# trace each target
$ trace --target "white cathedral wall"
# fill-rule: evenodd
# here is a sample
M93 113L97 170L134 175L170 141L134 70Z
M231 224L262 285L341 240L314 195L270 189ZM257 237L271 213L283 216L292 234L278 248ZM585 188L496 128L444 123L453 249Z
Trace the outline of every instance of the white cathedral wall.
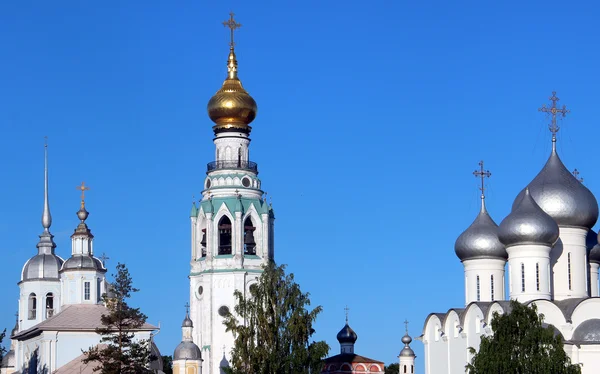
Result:
M578 347L573 345L573 352L571 356L572 363L577 363L581 365L581 370L582 374L596 374L599 372L600 364L600 345L594 344L582 344Z
M19 307L19 331L25 330L41 322L47 318L46 311L46 297L49 293L53 293L53 301L54 313L58 313L60 311L61 299L61 289L59 281L27 281L19 284L20 288ZM29 319L29 297L32 293L36 295L36 314L34 319Z
M588 267L586 242L587 230L579 228L570 228L560 227L560 238L552 250L551 255L551 261L553 273L553 295L555 300L562 300L568 298L578 298L588 296L587 284L587 278Z
M89 271L75 270L61 273L61 280L63 292L62 305L79 304L97 304L102 301L101 297L104 292L104 281L105 277L104 274L94 271ZM85 298L85 283L90 282L90 292L88 301ZM99 278L101 282L97 282Z
M591 261L589 265L590 277L590 296L593 297L598 297L599 295L599 270L600 264L592 262Z
M463 261L465 276L465 305L475 301L491 301L504 299L504 272L506 261L499 259L474 259Z
M467 353L467 344L466 335L462 333L464 328L461 325L460 318L456 311L453 310L448 313L444 322L445 326L444 329L445 333L442 339L447 342L448 350L447 354L449 373L452 374L465 373L465 368ZM461 360L462 357L465 361Z
M537 299L551 299L550 249L548 246L528 244L508 247L507 250L509 257L509 280L510 298L523 303L529 301Z
M249 158L249 146L250 140L245 133L219 133L214 140L215 148L215 160L220 161L238 161L238 151L241 158L241 160L247 161Z
M448 353L447 343L442 338L442 322L437 316L433 315L428 319L422 341L425 348L425 373L429 374L448 373Z

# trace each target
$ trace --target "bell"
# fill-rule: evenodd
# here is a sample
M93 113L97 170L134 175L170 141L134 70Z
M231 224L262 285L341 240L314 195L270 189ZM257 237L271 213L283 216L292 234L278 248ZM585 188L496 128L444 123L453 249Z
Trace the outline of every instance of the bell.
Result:
M206 247L206 233L204 229L203 231L203 235L200 243L202 246L202 247Z
M251 228L247 228L244 240L244 244L246 245L253 246L256 244L253 233L254 229L253 227Z

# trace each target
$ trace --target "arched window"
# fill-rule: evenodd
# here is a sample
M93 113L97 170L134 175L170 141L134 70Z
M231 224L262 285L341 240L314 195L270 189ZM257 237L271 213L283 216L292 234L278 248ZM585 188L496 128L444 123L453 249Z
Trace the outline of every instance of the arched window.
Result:
M411 365L411 373L414 373L414 365Z
M244 227L244 255L256 255L256 244L254 236L254 232L256 228L254 226L251 218L249 217L245 220Z
M525 292L525 272L524 265L525 264L521 263L521 286L522 292Z
M407 367L405 364L403 367L403 372L406 373L407 373Z
M31 293L29 296L28 301L28 319L31 320L35 320L36 318L37 305L37 301L35 293Z
M54 312L54 304L53 295L52 293L48 293L46 296L46 318L49 318L53 316Z
M223 216L219 222L218 228L219 232L219 240L218 255L228 255L232 254L232 227L230 219L226 216Z
M202 230L202 238L200 243L201 245L201 258L206 257L206 250L207 252L206 245L207 244L206 237L206 228L205 228L203 229Z
M476 297L477 301L480 301L480 278L478 274L476 277L476 293L477 293Z
M491 281L490 285L491 285L490 289L491 293L491 301L493 301L495 300L494 293L494 276L492 273L491 277L490 281Z

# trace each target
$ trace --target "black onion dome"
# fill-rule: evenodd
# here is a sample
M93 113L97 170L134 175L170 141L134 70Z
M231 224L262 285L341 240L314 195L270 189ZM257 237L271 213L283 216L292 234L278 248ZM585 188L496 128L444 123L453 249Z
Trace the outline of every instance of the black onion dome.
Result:
M346 323L346 325L340 331L337 335L337 340L338 340L340 344L345 343L349 343L354 344L358 338L357 335L351 327Z

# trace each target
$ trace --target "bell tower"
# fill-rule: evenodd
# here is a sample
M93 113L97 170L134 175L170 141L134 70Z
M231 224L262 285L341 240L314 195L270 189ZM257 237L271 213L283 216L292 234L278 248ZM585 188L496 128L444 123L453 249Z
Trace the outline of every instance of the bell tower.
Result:
M192 203L191 214L190 317L194 324L193 340L202 351L204 374L220 373L220 367L229 364L231 350L234 342L233 335L225 330L223 319L229 312L234 313L235 302L234 291L238 290L245 295L262 271L262 266L274 257L273 234L274 213L271 205L266 202L258 175L258 165L249 158L250 135L252 128L250 124L255 118L257 110L256 102L243 87L238 75L238 65L234 47L234 32L241 26L231 13L229 19L222 24L230 30L231 38L227 66L228 74L222 86L207 104L208 115L214 123L215 160L208 163L200 204Z

